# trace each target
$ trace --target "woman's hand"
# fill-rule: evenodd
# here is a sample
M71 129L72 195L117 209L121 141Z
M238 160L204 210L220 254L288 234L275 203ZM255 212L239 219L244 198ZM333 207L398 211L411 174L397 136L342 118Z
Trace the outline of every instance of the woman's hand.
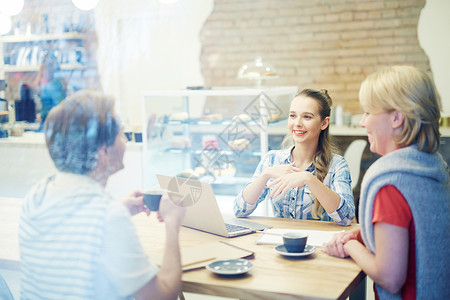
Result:
M161 197L160 208L157 213L158 221L173 224L178 228L181 224L182 220L184 219L186 208L182 206L176 204L170 199L169 194L165 192Z
M137 214L141 212L145 212L148 215L150 215L150 212L146 206L144 205L143 194L141 191L134 191L128 195L124 198L123 197L122 201L126 206L129 210L129 211L132 216Z
M269 188L273 186L276 186L269 195L274 198L283 197L287 191L293 188L297 187L301 187L305 185L310 176L314 176L310 172L304 171L300 171L297 167L292 167L292 172L281 176L273 180L267 187Z
M252 205L256 204L261 194L266 187L267 182L272 178L275 179L287 174L290 174L299 170L295 167L293 163L291 164L287 164L277 165L265 168L259 175L256 179L246 186L242 192L242 197L244 202Z
M349 256L347 252L345 250L344 246L348 241L357 239L360 229L355 229L353 230L347 231L334 234L332 239L327 243L324 243L322 247L322 251L332 256L343 258Z
M299 170L298 168L294 166L294 163L290 163L292 164L287 164L277 165L270 167L266 168L263 172L262 175L267 177L268 179L271 178L277 179L278 178L285 175L290 174L294 172L298 172Z

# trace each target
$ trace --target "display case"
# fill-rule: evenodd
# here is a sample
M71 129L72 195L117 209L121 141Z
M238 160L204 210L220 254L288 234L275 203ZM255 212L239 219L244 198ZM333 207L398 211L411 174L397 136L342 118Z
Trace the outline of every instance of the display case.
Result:
M287 86L283 87L239 88L218 88L191 90L161 91L144 92L142 113L143 127L143 187L148 190L158 183L155 174L174 175L194 178L211 183L216 195L236 195L243 186L248 182L261 158L273 146L269 146L269 138L271 130L282 131L281 127L287 132L287 119L291 100L297 91L297 87Z

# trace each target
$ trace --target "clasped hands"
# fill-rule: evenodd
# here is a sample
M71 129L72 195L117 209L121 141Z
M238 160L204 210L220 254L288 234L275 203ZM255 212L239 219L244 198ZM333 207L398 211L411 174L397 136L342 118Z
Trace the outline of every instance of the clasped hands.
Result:
M274 166L266 169L269 177L274 179L271 183L267 185L268 188L275 187L269 195L274 198L283 197L286 193L289 190L296 187L301 187L305 185L308 178L312 175L310 172L304 171L294 166L294 162L290 164L286 164Z
M349 255L345 249L345 245L349 242L353 240L356 242L359 231L359 229L351 230L334 234L332 239L328 242L323 244L321 248L323 251L331 256L342 258L348 257Z

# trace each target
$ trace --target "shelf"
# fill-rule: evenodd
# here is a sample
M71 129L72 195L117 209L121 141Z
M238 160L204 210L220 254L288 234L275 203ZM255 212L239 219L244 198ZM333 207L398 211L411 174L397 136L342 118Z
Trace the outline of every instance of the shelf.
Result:
M194 154L199 155L206 151L208 151L208 149L193 149L189 148L181 149L172 148L169 148L165 149L165 153L166 152L182 154ZM236 155L236 151L230 150L217 150L221 155L225 155L229 156ZM247 155L252 156L260 157L261 156L261 152L256 151L252 151L248 149L244 150Z
M0 36L0 42L7 43L12 43L33 42L51 41L58 40L75 40L84 39L85 35L81 33L75 32L66 32L68 33L54 34L32 35L20 35Z
M0 36L0 43L6 44L7 43L37 43L50 41L65 40L82 40L86 38L85 34L77 32L66 32L68 33L53 34L31 35L20 35ZM38 72L40 68L40 65L9 65L5 64L2 71L5 73L35 72ZM67 64L61 64L61 70L69 71L74 70L82 70L88 67L79 63L69 63Z
M5 73L22 72L35 72L39 71L40 65L4 65L4 69ZM61 70L69 71L72 70L82 70L87 68L86 66L76 63L71 63L69 64L61 64Z
M262 125L254 121L243 121L228 119L226 119L218 121L213 121L198 119L190 119L182 121L170 120L168 122L164 122L163 124L172 125L184 125L182 124L188 125L186 124L193 125L215 125L228 126L233 123L242 123L247 125L248 126L260 126ZM281 119L271 122L269 122L268 125L272 125L280 123L286 120L287 119Z

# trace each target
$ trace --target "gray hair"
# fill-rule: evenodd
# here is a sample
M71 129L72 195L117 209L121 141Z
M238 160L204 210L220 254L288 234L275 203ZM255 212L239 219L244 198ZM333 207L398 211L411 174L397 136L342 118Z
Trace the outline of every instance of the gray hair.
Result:
M47 145L50 155L55 164L57 169L61 171L79 174L87 174L94 170L97 165L97 151L104 145L109 146L113 145L116 137L120 129L120 125L115 116L114 109L114 100L99 92L86 90L77 92L64 100L51 110L45 122L45 127L44 131Z

